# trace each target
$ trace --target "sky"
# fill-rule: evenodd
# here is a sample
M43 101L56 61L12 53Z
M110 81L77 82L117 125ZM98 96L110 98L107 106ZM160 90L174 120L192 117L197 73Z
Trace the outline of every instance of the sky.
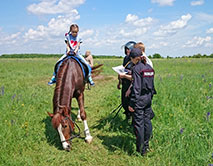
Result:
M63 54L65 50L64 34L69 31L70 25L74 23L79 24L79 36L83 41L81 48L81 53L84 54L86 50L90 50L93 55L109 55L124 56L124 51L122 46L129 41L142 42L145 44L147 56L157 53L164 57L168 56L173 57L189 56L200 53L209 55L213 53L213 0L121 0L0 0L0 54L27 53Z

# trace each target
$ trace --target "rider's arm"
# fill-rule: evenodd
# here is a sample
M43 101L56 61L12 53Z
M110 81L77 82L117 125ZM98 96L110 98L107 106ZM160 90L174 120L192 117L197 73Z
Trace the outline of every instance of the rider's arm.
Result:
M71 48L70 50L70 46L68 42L66 42L67 46L66 47L66 53L69 54L70 54Z
M75 54L78 52L80 45L80 41L79 43L78 41L77 46L74 51L74 55Z

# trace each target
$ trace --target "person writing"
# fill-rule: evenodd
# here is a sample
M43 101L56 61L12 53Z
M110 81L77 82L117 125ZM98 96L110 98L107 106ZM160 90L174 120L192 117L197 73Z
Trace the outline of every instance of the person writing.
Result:
M124 110L124 114L126 115L126 119L129 120L131 119L131 111L130 113L128 109L129 101L129 97L125 95L127 91L130 86L131 82L130 80L124 77L120 77L120 75L118 75L118 79L119 81L117 87L119 89L121 89L121 100L122 106ZM133 48L136 43L137 42L131 41L127 42L124 46L124 52L126 56L124 57L123 62L123 66L124 66L126 71L128 71L129 72L125 75L129 76L131 70L132 64L130 60L129 54L130 54L131 49L133 49ZM120 86L122 83L122 88L120 88Z

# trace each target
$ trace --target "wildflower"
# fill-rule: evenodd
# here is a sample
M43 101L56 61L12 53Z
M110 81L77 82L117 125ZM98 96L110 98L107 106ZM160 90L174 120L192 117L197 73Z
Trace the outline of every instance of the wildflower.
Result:
M24 104L21 105L24 107Z
M16 96L16 94L15 94L12 96L12 100L14 100Z
M1 89L1 94L3 97L4 93L4 86L2 86Z
M184 79L183 78L183 75L181 73L180 80Z
M212 98L213 98L213 97L209 96L206 96L207 100L208 100Z
M212 160L213 158L213 152L212 154Z
M15 120L11 120L11 125L14 125L15 124Z
M206 115L207 118L207 122L209 120L210 112L207 112L207 117Z
M184 128L181 128L180 130L180 134L182 134L184 130Z
M209 85L209 88L211 88L212 84L211 86L211 82Z

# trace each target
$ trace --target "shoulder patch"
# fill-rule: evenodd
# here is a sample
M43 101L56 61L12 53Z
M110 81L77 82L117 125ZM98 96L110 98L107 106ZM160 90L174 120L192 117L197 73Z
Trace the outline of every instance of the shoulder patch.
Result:
M154 75L154 70L143 70L142 73L143 77L153 77Z

